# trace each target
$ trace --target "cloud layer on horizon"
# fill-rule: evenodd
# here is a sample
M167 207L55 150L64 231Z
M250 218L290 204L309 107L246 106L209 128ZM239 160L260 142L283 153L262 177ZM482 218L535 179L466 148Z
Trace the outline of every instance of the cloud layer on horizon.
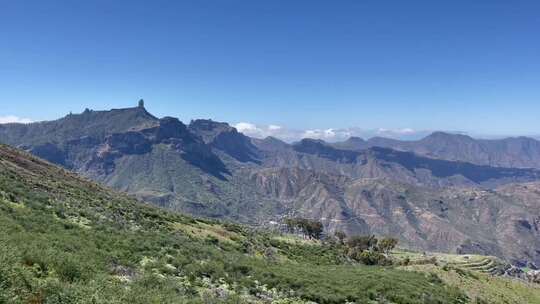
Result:
M11 123L29 123L34 122L30 119L26 118L22 118L12 115L9 115L5 116L0 116L0 124Z
M428 131L420 131L409 128L397 129L388 129L382 128L373 130L360 128L356 127L348 128L309 129L305 130L291 129L282 126L274 125L258 125L247 122L240 122L232 125L239 131L248 136L258 138L264 138L270 136L289 142L297 141L303 138L307 138L320 139L331 142L346 140L351 137L360 137L366 139L379 136L382 137L409 140L413 140L421 138L432 132Z

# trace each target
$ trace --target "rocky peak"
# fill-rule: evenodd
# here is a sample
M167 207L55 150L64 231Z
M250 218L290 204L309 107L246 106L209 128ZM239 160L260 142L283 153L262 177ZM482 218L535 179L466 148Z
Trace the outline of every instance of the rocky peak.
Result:
M457 142L461 141L462 142L470 142L475 140L469 136L461 134L456 134L439 131L435 132L434 132L421 140L421 142L437 142L442 143Z
M233 127L226 123L209 120L200 119L191 121L189 128L191 132L201 137L203 141L211 146L224 152L235 159L242 162L252 162L259 163L259 150L252 142L250 138L239 132Z
M290 145L283 141L274 137L270 136L267 137L263 139L258 139L252 138L252 143L260 149L262 150L269 151L275 151L282 150L290 148Z
M212 119L197 119L191 121L189 127L194 129L207 131L222 130L228 130L233 129L228 123L222 122L213 121Z
M209 143L213 141L220 133L227 132L234 132L237 130L228 124L223 122L217 122L210 119L198 119L196 120L192 120L189 125L189 130L203 139L205 143Z
M189 139L190 141L194 141L193 137L188 131L186 125L182 123L179 119L171 117L165 117L159 120L159 127L157 130L156 139L159 141L166 139L173 138L178 138Z

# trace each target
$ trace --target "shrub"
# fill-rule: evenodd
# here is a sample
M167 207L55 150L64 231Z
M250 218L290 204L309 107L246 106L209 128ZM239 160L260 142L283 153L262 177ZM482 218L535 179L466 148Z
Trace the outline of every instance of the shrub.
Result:
M339 230L335 232L334 235L339 241L342 244L344 244L344 241L347 237L346 233L340 230Z
M347 241L347 246L350 248L354 248L360 251L369 250L375 249L378 241L373 235L371 236L354 236L350 237Z
M408 266L410 263L410 259L411 258L407 257L401 261L401 265L406 266Z
M398 240L394 238L382 238L378 243L378 247L379 251L385 253L385 254L389 254L391 250L392 250L397 246L398 242Z
M75 282L82 279L83 275L79 262L76 261L70 258L66 258L68 259L63 259L57 262L55 269L61 280L71 283Z
M310 238L316 239L320 239L322 235L323 231L323 225L320 221L306 219L302 218L294 218L292 219L285 219L285 223L288 228L289 232L295 232L299 230L306 236Z

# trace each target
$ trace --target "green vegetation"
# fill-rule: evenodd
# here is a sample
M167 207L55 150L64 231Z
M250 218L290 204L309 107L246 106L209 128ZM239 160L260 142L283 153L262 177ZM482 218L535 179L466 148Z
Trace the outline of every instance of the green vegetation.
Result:
M343 248L344 254L354 261L360 262L365 265L373 265L388 266L393 264L393 262L389 257L390 251L396 247L398 240L393 238L384 238L380 240L373 235L369 236L353 236L345 239L346 235L342 232L338 232L335 236L337 240L337 246Z
M453 284L447 284L436 275L392 267L370 266L360 265L343 254L343 245L304 240L252 230L243 226L192 218L144 205L128 197L79 178L73 174L6 147L0 145L0 303L228 303L301 303L312 301L319 303L467 303L471 300Z

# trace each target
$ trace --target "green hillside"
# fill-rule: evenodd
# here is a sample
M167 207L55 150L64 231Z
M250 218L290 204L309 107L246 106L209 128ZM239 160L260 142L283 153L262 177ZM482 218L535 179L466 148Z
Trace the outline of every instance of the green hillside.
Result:
M311 301L319 303L474 303L472 298L468 297L454 284L449 285L428 270L412 271L395 267L364 266L347 261L339 247L317 242L302 242L236 225L191 218L144 205L131 198L82 179L67 171L5 146L0 146L0 303L301 303Z

